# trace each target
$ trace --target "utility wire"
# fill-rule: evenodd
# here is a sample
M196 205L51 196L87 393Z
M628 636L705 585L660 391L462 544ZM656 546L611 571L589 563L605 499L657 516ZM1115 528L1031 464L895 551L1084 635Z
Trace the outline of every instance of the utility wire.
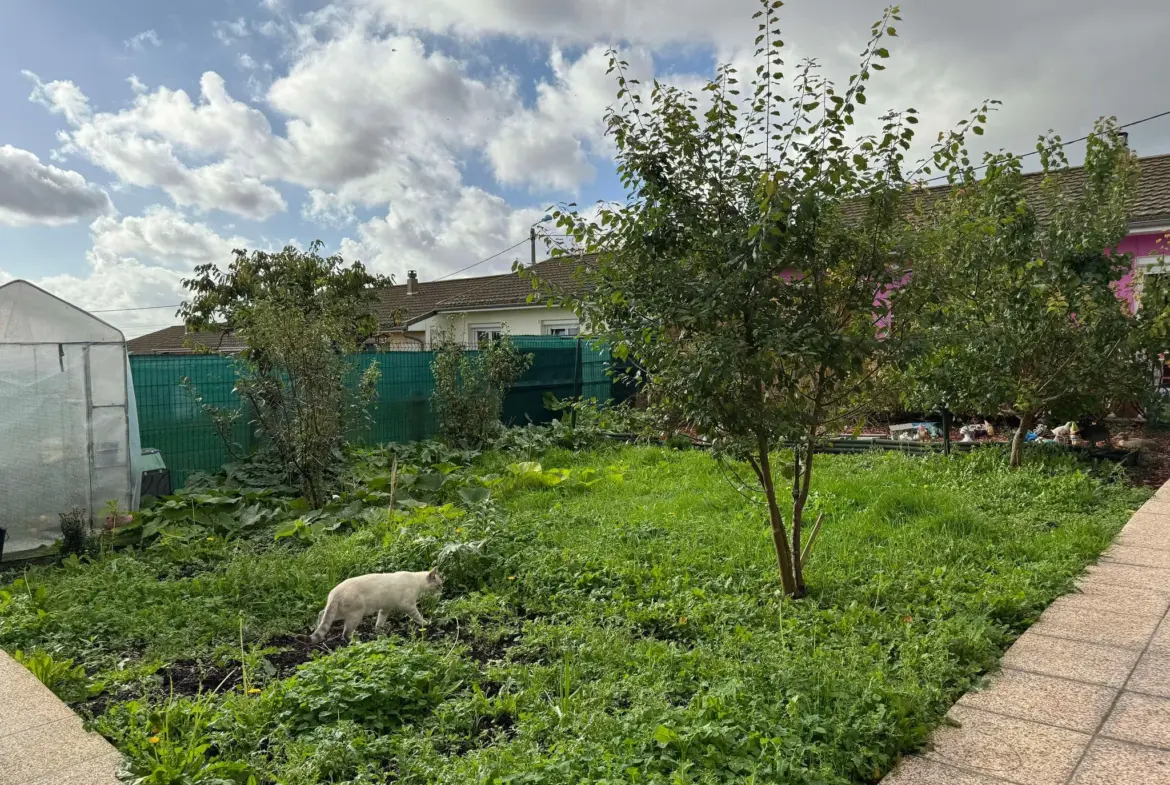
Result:
M178 308L182 304L175 304L173 305L165 305L138 307L95 310L87 311L90 313L109 313L160 309L171 308Z
M1170 115L1170 109L1141 119L1118 126L1119 131L1128 128L1147 122L1165 117ZM1044 151L1049 151L1061 146L1067 146L1079 143L1087 140L1090 135L1084 136L1067 142L1063 142L1044 148ZM1040 154L1041 149L1035 149L1019 155L1016 157L1021 159ZM949 175L940 175L929 179L925 182L933 182L948 179ZM987 164L984 164L974 167L973 171L976 171L987 168Z
M435 279L431 282L437 282L471 269L496 258L515 249L524 244L530 241L527 237L514 245L466 267Z

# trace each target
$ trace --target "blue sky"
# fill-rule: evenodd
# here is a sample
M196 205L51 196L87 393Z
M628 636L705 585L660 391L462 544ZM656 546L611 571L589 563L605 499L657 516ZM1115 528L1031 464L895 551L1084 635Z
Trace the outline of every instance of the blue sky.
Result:
M273 247L316 240L400 279L412 268L425 280L466 266L518 242L552 203L621 197L600 120L615 91L602 54L609 45L620 45L637 73L695 88L718 60L749 64L755 0L480 0L471 6L458 0L206 0L200 3L134 0L44 0L10 5L3 11L8 35L0 59L0 278L25 277L90 310L128 309L180 301L180 279L200 262L227 262L232 247ZM919 107L927 130L947 127L985 96L1005 100L984 142L989 148L1030 149L1036 134L1053 127L1069 138L1085 133L1099 115L1114 114L1126 121L1170 108L1170 91L1161 80L1170 63L1160 32L1170 28L1170 8L1152 0L1122 0L1107 9L1084 0L1038 0L1027 5L991 0L975 8L958 0L909 0L891 68L870 94L872 104ZM831 76L844 76L882 5L868 0L794 1L784 11L792 59L815 54ZM1170 153L1170 120L1135 127L1131 141L1141 154ZM108 318L134 335L173 322L169 310L111 312ZM522 248L468 274L506 270Z

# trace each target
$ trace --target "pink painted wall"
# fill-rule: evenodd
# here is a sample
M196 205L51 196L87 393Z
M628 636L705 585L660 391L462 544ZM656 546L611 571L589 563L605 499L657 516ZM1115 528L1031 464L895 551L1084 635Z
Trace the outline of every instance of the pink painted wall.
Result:
M1134 257L1130 272L1117 282L1115 286L1118 296L1129 304L1131 311L1136 310L1136 289L1134 280L1137 266L1137 257L1170 255L1170 235L1157 233L1153 234L1132 234L1125 238L1117 247L1117 252L1129 254Z

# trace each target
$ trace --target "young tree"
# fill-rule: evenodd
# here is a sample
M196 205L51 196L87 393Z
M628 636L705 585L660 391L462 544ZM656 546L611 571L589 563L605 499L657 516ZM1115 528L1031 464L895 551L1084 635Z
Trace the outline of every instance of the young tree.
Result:
M346 390L345 377L352 367L346 356L358 351L379 326L373 312L378 288L392 283L388 278L369 274L359 261L346 265L340 256L321 257L319 241L305 251L289 246L277 253L236 250L235 259L225 272L210 264L196 268L195 277L182 282L193 295L179 310L189 327L196 330L226 329L240 337L245 344L237 370L236 392L250 404L254 426L264 442L291 472L314 507L324 504L329 477L347 433L366 412L378 379L377 364L371 365L361 379L355 394ZM216 411L208 412L217 418L241 416L239 410L229 415Z
M1145 281L1146 307L1136 312L1118 294L1122 279L1131 272L1132 258L1112 251L1128 232L1128 207L1134 192L1138 164L1113 120L1101 120L1088 140L1083 173L1071 173L1059 138L1040 138L1041 174L1024 177L1020 158L1009 154L987 155L982 179L969 164L950 172L951 193L920 211L923 227L914 256L914 286L895 296L895 308L914 322L921 350L907 366L911 404L926 406L946 404L952 409L1019 417L1011 449L1011 466L1019 466L1026 434L1043 413L1070 420L1084 414L1105 415L1112 405L1141 401L1152 386L1149 341L1164 337L1164 286L1160 278Z
M784 592L797 597L805 595L804 566L812 540L804 532L817 439L854 418L879 366L901 343L898 325L887 320L885 292L904 278L909 226L903 204L909 187L903 163L918 119L913 109L881 115L878 135L854 136L855 119L866 100L869 80L889 54L883 42L896 34L897 7L890 7L873 27L858 69L842 92L819 75L814 61L801 63L790 92L784 90L777 0L765 0L760 11L756 74L741 110L736 70L723 65L700 97L656 81L646 102L615 52L610 55L620 105L607 114L608 132L617 147L618 173L629 194L624 204L601 204L595 216L581 215L570 205L556 212L557 226L573 235L579 248L599 255L577 266L585 294L578 296L538 282L550 296L572 304L619 358L632 358L645 370L660 407L749 463L763 491ZM986 107L944 137L935 154L944 165L968 128L982 126ZM777 474L793 480L787 525L777 489ZM785 442L794 443L791 471L774 466L774 453Z
M533 354L521 354L507 336L482 344L474 355L464 352L463 347L449 335L441 335L436 347L432 368L435 384L431 400L441 434L449 443L460 446L481 446L499 431L504 399L508 390L530 366L533 360Z

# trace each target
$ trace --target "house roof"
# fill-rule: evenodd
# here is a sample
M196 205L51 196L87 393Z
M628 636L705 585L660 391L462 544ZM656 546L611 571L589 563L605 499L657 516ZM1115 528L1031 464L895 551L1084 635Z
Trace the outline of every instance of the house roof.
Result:
M380 300L375 312L383 325L408 326L435 313L523 305L527 304L527 296L533 292L532 282L514 272L505 274L430 282L418 282L416 294L407 294L407 285L397 285L380 291ZM562 287L571 288L579 285L572 273L584 257L561 257L540 262L533 268L537 276L544 280ZM396 311L401 318L395 321Z
M243 343L230 332L208 332L188 333L184 325L178 325L165 328L127 341L127 349L132 354L191 354L204 350L227 353L234 353L243 349Z
M1139 178L1130 206L1130 226L1134 228L1170 223L1170 154L1139 158ZM948 194L953 186L948 184L925 189L916 195L928 209ZM1054 174L1062 179L1067 188L1076 189L1083 185L1085 175L1083 167L1072 167L1067 170ZM1034 172L1023 175L1023 189L1027 197L1040 196L1044 172ZM1043 222L1048 218L1048 204L1043 200L1037 199L1033 205L1037 219ZM855 212L846 207L846 213ZM854 210L860 210L859 204Z
M374 314L383 330L402 330L436 313L527 305L527 296L534 291L531 281L513 272L504 274L418 283L416 293L407 295L407 284L397 285L380 290ZM132 354L166 354L193 353L190 344L216 351L233 353L243 348L243 344L232 334L216 332L187 333L184 326L178 324L128 341L127 346ZM534 270L541 279L571 290L578 285L572 273L584 257L563 257L538 262Z

